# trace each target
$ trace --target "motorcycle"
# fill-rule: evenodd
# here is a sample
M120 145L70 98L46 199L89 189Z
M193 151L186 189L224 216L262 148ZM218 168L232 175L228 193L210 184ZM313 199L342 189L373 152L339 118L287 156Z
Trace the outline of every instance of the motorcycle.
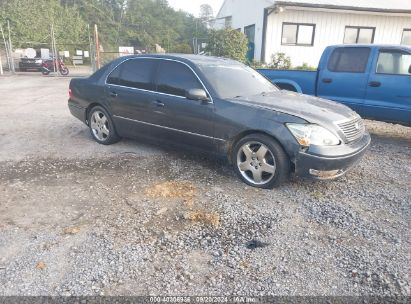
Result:
M51 71L52 72L55 71L59 71L61 75L66 76L69 74L69 70L64 64L63 60L59 58L57 60L55 59L51 59L43 61L42 66L42 74L45 75L49 75Z

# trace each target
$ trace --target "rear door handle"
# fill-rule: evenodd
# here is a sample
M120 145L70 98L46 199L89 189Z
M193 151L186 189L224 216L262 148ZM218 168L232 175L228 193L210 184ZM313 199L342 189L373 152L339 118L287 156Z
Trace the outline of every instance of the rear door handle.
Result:
M115 92L110 92L109 96L110 94L110 97L115 98L119 95Z
M332 83L333 80L329 78L323 78L322 81L324 83Z
M372 87L380 87L381 86L381 82L375 81L371 81L370 83L369 81L369 86Z

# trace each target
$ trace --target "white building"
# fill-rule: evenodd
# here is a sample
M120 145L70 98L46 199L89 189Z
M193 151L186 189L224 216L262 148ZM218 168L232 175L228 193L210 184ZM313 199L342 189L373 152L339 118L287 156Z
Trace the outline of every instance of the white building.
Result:
M407 44L411 45L411 0L278 0L225 0L212 26L216 29L228 26L240 30L246 34L250 42L250 48L249 57L261 62L270 62L272 55L280 52L290 56L294 67L306 63L311 66L317 66L321 55L326 46L346 43Z

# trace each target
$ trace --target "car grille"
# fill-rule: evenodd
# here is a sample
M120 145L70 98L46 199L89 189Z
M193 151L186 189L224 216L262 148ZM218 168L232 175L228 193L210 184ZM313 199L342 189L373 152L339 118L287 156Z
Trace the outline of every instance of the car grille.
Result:
M365 128L363 121L360 117L355 117L357 118L348 121L342 122L337 124L340 129L344 134L348 142L350 142L354 141L359 138L364 134Z

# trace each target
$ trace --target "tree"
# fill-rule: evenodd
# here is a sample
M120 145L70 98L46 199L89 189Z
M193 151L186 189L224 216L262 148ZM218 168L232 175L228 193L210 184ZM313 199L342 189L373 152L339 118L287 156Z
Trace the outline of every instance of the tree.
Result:
M228 28L227 29L217 30L210 31L208 44L206 50L208 52L212 55L216 56L229 58L243 62L247 61L246 57L248 49L248 39L242 32Z
M87 41L87 25L77 10L71 7L62 7L58 0L36 0L35 4L31 0L10 0L8 1L0 2L0 21L4 29L7 19L10 23L13 46L17 48L31 46L37 47L43 44L51 44L50 32L50 28L53 23L57 42L61 44L83 43ZM36 9L32 10L34 4Z
M214 17L214 15L213 8L208 4L202 4L200 7L200 19L204 21L208 21Z
M187 45L191 45L194 37L207 38L207 28L193 16L182 11L176 11L168 5L167 0L35 0L0 0L0 24L6 25L6 20L10 20L13 44L16 48L29 46L23 42L33 41L41 43L50 43L50 24L54 24L57 43L88 43L88 35L87 24L92 26L97 23L99 30L100 42L106 51L117 51L120 45L129 46L144 47L149 50L154 50L155 44L159 44L169 52L184 45L184 50L188 52Z

